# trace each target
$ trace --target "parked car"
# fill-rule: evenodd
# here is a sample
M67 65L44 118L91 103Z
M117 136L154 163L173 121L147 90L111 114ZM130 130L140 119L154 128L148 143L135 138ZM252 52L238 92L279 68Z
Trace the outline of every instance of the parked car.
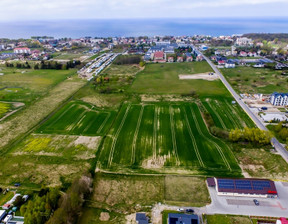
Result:
M18 187L22 184L18 183L15 183L14 186L16 187Z
M194 213L194 210L192 209L186 209L186 212L190 213Z
M177 211L182 212L184 212L184 208L181 208L177 209Z
M253 201L256 206L259 206L259 201L255 199Z

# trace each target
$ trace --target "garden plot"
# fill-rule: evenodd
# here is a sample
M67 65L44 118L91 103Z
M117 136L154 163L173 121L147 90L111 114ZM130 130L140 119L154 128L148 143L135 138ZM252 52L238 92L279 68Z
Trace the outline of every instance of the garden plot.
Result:
M197 74L180 74L179 77L180 80L184 80L199 79L211 81L219 79L218 75L213 73L212 74L210 73L201 73Z
M107 131L111 124L115 116L115 111L109 111L99 110L95 107L87 103L79 102L70 102L58 111L40 127L37 131L37 133L56 134L78 135L95 136L103 135Z
M204 122L200 111L196 103L177 103L173 104L163 103L156 103L154 104L141 104L143 105L127 104L123 105L113 126L106 137L102 148L98 165L103 168L126 167L135 167L150 168L177 167L188 168L194 170L217 169L231 171L239 170L239 167L228 145L227 145L219 139L212 136L209 132Z

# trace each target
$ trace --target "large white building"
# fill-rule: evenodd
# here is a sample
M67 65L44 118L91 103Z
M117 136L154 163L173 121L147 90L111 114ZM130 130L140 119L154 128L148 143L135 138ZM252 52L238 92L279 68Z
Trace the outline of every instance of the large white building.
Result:
M25 47L21 48L16 48L14 49L14 53L19 54L30 54L31 52L31 50L29 48Z
M246 37L240 37L242 38L237 38L236 41L235 45L236 44L238 46L252 46L253 44L253 43L252 39L250 39Z
M279 93L275 92L271 95L270 99L270 103L275 106L288 106L288 93Z

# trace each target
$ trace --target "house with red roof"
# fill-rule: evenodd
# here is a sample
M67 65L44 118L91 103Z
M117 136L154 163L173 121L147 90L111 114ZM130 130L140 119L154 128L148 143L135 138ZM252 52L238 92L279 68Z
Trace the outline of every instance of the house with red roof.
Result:
M157 62L166 62L166 56L164 52L162 51L158 51L154 53L154 61Z
M177 57L177 62L183 62L183 57Z

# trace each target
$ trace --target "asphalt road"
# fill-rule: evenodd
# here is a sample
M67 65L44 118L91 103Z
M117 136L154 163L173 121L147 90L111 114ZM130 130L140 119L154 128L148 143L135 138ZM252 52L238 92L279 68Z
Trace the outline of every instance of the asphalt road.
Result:
M223 83L235 99L236 101L243 109L254 122L257 126L259 129L263 130L268 131L268 130L258 118L249 108L241 99L241 98L234 90L228 82L223 75L218 69L212 62L209 58L202 54L205 60L207 61L214 71L219 77ZM277 152L281 155L284 160L288 163L288 153L286 150L279 142L276 138L272 138L271 141L271 143L274 147Z

